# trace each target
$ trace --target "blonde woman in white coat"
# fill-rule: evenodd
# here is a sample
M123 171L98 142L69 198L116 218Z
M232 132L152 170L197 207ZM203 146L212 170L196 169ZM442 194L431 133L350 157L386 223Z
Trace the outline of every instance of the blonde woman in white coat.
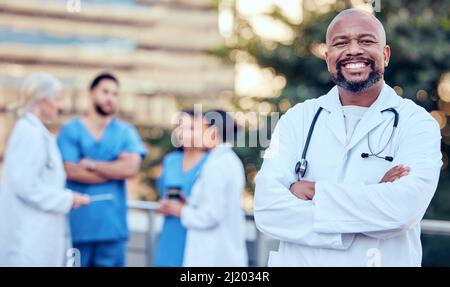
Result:
M16 124L9 139L4 158L3 172L0 189L0 266L64 266L67 251L70 246L68 227L66 214L72 209L90 203L88 198L65 188L65 174L60 154L54 137L45 126L43 122L51 122L57 118L59 111L59 102L62 96L62 83L54 77L44 73L36 73L25 79L21 88L21 95L24 105L24 113Z

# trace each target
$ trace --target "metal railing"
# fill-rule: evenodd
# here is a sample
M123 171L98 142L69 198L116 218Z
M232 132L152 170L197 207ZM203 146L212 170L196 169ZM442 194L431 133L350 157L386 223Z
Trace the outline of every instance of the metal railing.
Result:
M157 206L157 202L139 201L130 200L127 204L129 209L145 211L148 219L145 237L145 249L146 261L149 266L152 261L154 254L157 237L156 218L160 215L156 212ZM247 237L247 248L249 252L249 260L251 265L259 266L263 266L267 258L261 256L266 248L264 246L264 240L260 240L262 235L256 228L256 226L253 227L254 232L253 236ZM246 213L246 217L247 223L254 225L253 213Z
M423 234L433 235L437 235L450 236L450 221L437 220L424 219L421 223L421 229Z
M146 261L149 265L152 261L156 240L157 233L155 227L155 219L157 215L156 210L157 206L157 202L139 201L130 200L132 201L128 201L128 208L131 209L145 211L148 217L148 224L146 234L145 246L146 252ZM249 257L255 266L265 266L267 258L266 253L268 253L267 242L262 242L268 239L264 236L255 228L256 233L251 240L253 244L252 256ZM450 236L450 221L424 219L421 223L422 234L435 235ZM254 222L253 213L247 211L246 218L249 221Z

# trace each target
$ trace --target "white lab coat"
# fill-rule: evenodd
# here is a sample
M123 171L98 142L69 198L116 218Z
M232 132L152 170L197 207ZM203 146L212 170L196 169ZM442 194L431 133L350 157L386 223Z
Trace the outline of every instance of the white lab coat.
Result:
M245 214L242 208L242 195L245 184L245 176L242 163L229 146L221 145L212 151L204 165L193 187L188 203L182 208L181 222L188 230L187 234L183 266L198 266L211 267L224 266L247 266L247 255L245 237Z
M66 215L72 206L72 195L70 191L65 189L65 174L60 154L54 137L36 117L31 114L25 114L17 123L10 137L5 154L0 193L0 266L64 266L66 252L69 247L68 221Z
M256 178L256 188L254 208L256 225L260 231L280 240L279 251L270 253L269 266L420 266L422 254L420 238L420 222L436 190L441 167L440 132L438 124L426 111L409 100L400 98L392 88L385 84L378 98L366 112L356 128L347 146L344 118L337 88L333 88L327 95L301 103L290 109L279 121L273 135L270 147L266 152L264 163ZM301 155L308 131L314 115L320 106L324 109L318 118L307 154L308 169L304 179L316 182L314 199L310 201L300 200L290 193L289 186L297 180L294 168ZM360 154L368 151L367 136L369 132L372 150L377 153L387 142L392 130L394 113L381 111L393 107L400 114L398 127L391 142L381 156L394 156L393 162L371 157L363 159ZM391 183L378 184L382 177L389 169L398 164L403 164L411 168L410 174Z

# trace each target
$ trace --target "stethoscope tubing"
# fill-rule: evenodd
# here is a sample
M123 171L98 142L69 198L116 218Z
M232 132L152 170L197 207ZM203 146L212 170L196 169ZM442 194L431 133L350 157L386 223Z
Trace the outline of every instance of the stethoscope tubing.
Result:
M318 118L323 108L320 106L316 113L310 126L305 144L300 161L296 162L295 171L298 177L298 181L302 179L306 173L308 163L306 159L306 155L315 126ZM392 140L399 121L399 114L395 108L388 108L381 111L381 113L389 111L394 113L394 119L393 128L390 136L384 147L378 152L374 153L370 144L370 138L369 140L370 132L367 136L368 146L370 153L363 153L361 156L365 158L372 156L382 159L392 161L394 157L390 156L383 157L379 155L384 152Z

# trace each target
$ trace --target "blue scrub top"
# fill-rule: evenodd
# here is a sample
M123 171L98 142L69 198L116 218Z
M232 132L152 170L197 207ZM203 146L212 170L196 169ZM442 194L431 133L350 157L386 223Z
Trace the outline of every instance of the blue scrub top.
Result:
M124 240L128 238L126 195L126 180L112 180L99 184L85 184L68 180L66 188L89 195L112 194L113 200L93 202L89 205L71 211L69 215L73 243L107 241ZM136 129L129 123L116 119L112 119L104 131L103 135L98 141L94 139L80 119L77 118L66 123L61 129L58 136L58 144L64 162L77 163L85 157L97 161L114 161L124 152L140 154L143 159L147 153L146 149Z
M182 266L183 262L184 252L187 230L182 224L179 217L169 216L165 216L163 226L159 236L154 262L154 266L169 267L175 267ZM186 172L182 170L183 156L183 151L175 151L167 155L163 160L163 172L158 181L158 186L162 198L166 197L167 189L175 186L180 187L182 192L187 200L190 196L192 187L202 167L208 156L207 152L200 161L196 165Z

